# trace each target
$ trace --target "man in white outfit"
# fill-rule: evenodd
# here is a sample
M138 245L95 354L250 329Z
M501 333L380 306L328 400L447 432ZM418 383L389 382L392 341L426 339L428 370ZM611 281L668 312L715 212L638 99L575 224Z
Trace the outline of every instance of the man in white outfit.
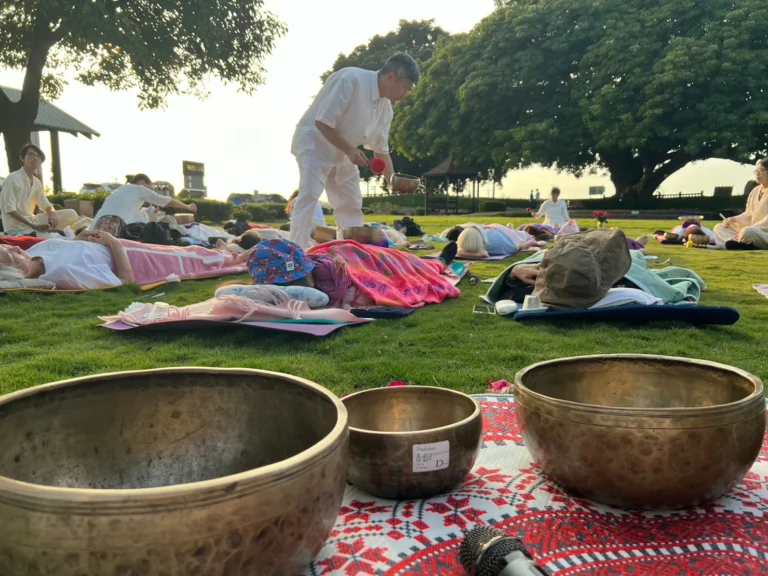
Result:
M386 162L384 176L389 183L395 173L388 146L389 132L393 116L392 102L404 99L421 78L417 63L407 54L396 54L378 72L346 67L330 76L297 126L292 145L292 153L296 157L300 173L299 193L292 207L291 241L304 248L308 247L313 224L314 211L324 190L333 209L337 225L343 227L363 226L362 199L358 166L368 166L368 158L358 147L364 146Z

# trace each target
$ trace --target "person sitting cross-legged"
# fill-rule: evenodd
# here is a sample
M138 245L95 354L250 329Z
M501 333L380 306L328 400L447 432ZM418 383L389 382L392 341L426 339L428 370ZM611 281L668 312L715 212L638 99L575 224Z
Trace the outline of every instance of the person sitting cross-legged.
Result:
M750 194L747 203L745 212L737 216L725 219L722 224L715 226L714 232L717 244L729 250L768 250L768 193L768 157L757 162L755 173L759 185L754 188Z
M40 148L32 144L26 144L21 148L20 157L23 163L22 168L10 174L5 180L0 196L0 210L2 214L3 229L7 235L32 235L56 231L62 231L69 226L75 227L80 218L74 210L67 209L57 211L46 197L41 182L35 175L45 160L45 155ZM40 209L42 213L34 215L36 207Z

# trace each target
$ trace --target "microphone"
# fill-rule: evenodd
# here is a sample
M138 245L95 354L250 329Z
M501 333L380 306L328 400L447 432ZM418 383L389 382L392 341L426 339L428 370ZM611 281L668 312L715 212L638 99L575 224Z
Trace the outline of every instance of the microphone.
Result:
M535 563L528 551L520 540L509 536L501 530L488 526L481 526L468 532L461 544L459 558L462 565L469 576L550 576L549 572Z

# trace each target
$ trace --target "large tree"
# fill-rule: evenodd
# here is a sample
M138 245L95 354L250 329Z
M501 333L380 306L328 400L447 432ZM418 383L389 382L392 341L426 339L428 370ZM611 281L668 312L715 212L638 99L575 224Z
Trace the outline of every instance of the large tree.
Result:
M376 35L367 44L358 46L347 55L340 54L331 70L324 73L321 78L324 82L331 73L346 67L355 67L371 70L378 70L393 55L400 52L405 52L412 56L422 68L431 57L440 39L449 37L448 33L441 28L434 25L434 20L418 21L401 20L397 30L384 35ZM409 158L399 153L400 147L396 139L392 138L390 143L391 153L396 168L399 172L420 175L435 166L435 159L427 156ZM361 169L361 178L367 181L375 176L368 168ZM399 113L399 103L395 107L395 116ZM386 187L386 182L380 179L382 186Z
M284 32L284 26L271 14L263 10L263 0L0 0L0 67L25 71L20 102L13 102L0 90L0 130L3 134L10 170L19 168L18 150L29 139L41 96L52 100L59 96L65 84L63 73L68 70L75 71L77 80L87 85L103 84L114 90L139 88L139 105L143 108L161 107L169 95L183 93L205 96L204 80L212 76L237 84L243 91L250 93L263 82L264 70L261 63L273 48L276 38Z
M691 161L716 157L748 162L768 151L768 28L764 25L768 9L761 0L563 0L499 0L498 9L467 35L458 36L440 46L426 68L423 82L401 109L393 130L405 153L413 156L451 154L459 160L499 174L535 163L578 173L598 167L607 168L620 196L651 195L665 179Z

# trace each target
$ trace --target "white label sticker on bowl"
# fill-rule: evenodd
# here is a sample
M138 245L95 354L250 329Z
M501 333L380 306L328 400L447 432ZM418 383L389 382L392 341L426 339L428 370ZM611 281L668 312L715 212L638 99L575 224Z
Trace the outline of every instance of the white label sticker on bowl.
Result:
M449 464L450 451L449 440L437 443L413 445L413 473L434 471L448 468Z

